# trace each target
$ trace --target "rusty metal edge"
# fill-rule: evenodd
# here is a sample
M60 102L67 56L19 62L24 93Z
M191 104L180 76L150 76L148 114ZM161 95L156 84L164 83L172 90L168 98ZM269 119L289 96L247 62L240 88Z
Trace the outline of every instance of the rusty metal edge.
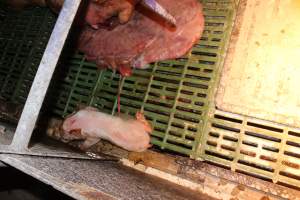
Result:
M88 160L93 159L83 154L66 152L62 151L58 152L59 151L52 151L46 148L41 150L42 149L36 150L31 150L29 149L20 151L14 149L9 146L5 145L0 145L1 153L11 154L22 155L42 156L45 157L53 157L68 158L83 159Z
M300 191L295 189L290 188L280 185L247 175L239 173L210 164L202 162L196 161L191 163L191 161L186 161L181 164L179 171L179 175L190 179L196 181L203 180L206 176L210 175L215 177L219 179L245 186L264 193L274 197L285 199L289 199L298 200L300 199Z
M290 188L276 184L253 177L232 171L212 164L177 156L164 155L156 152L147 151L143 153L129 153L128 160L132 162L131 167L135 168L141 164L145 166L141 168L149 167L166 173L172 175L185 179L203 186L203 188L207 187L212 186L214 182L220 183L213 186L215 190L222 189L225 184L233 185L237 185L237 188L249 188L247 189L243 190L249 194L255 194L255 190L256 191L272 198L283 199L291 199L295 200L300 199L300 191ZM148 171L146 169L141 171Z

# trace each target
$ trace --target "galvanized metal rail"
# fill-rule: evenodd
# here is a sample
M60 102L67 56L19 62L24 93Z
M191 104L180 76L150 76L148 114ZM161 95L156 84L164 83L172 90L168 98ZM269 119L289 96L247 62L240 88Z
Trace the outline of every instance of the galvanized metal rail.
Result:
M38 151L34 152L34 149L29 149L28 146L36 123L48 88L53 74L66 40L76 14L80 4L81 0L65 0L65 2L57 20L43 56L34 80L29 94L16 130L11 145L0 145L0 151L8 153L25 154L51 156L53 151L44 152L40 151L41 149L40 147ZM77 157L84 157L79 154L73 153ZM63 153L59 153L60 157L65 155ZM58 155L58 153L54 151L53 155ZM68 157L73 155L67 152Z

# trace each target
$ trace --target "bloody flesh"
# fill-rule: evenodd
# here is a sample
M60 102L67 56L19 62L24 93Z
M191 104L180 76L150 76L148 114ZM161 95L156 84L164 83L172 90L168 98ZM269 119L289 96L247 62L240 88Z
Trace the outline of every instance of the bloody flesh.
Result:
M198 40L203 32L204 24L204 19L201 4L196 0L182 0L178 1L170 0L156 0L176 18L177 28L173 29L163 20L152 12L142 7L137 7L131 20L126 24L117 26L112 30L102 28L97 30L87 26L83 29L79 37L78 44L79 50L85 53L88 60L95 61L98 66L102 68L107 68L116 69L121 72L120 66L130 66L133 68L146 68L148 63L169 59L177 58L182 56L187 53Z
M201 4L196 0L183 0L179 1L167 0L157 0L160 4L170 12L176 18L176 28L172 27L161 18L150 11L142 7L138 7L134 13L132 19L127 23L113 28L112 30L103 28L96 30L90 27L86 26L82 31L79 38L79 50L85 53L88 60L95 61L100 68L106 68L117 69L123 78L131 75L131 68L146 68L148 63L168 59L180 57L187 53L198 40L203 32L204 24L204 19ZM118 113L120 113L120 104L121 86L119 85L117 100L118 104Z

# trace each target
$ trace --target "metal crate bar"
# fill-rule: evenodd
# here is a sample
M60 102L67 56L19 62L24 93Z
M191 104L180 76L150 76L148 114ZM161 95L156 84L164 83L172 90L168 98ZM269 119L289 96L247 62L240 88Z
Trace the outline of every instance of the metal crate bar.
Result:
M18 153L24 153L28 152L28 147L30 139L38 117L43 102L53 74L57 63L69 32L73 21L80 4L81 0L66 0L60 13L51 36L35 77L20 119L11 145L9 146L0 146L2 150L9 152Z

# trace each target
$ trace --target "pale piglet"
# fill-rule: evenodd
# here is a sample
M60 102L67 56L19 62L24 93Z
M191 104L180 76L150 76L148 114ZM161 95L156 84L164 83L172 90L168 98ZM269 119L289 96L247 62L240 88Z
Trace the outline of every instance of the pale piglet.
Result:
M119 117L115 117L101 112L94 108L88 107L84 109L79 111L71 116L66 118L62 125L63 135L63 139L71 141L72 140L81 139L86 140L81 144L80 148L84 150L90 147L96 143L101 139L107 140L129 151L141 152L144 151L151 146L150 143L150 134L152 130L151 126L149 124L144 117L143 114L138 112L136 115L136 119L130 119L126 120Z

